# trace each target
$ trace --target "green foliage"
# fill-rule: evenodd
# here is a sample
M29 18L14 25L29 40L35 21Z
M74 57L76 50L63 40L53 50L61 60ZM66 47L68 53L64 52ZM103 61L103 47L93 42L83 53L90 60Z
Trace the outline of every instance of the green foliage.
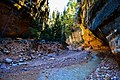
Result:
M30 34L29 35L30 38L38 38L39 36L38 32L40 32L35 28L29 27Z
M51 21L50 19L50 24L48 25L49 24L45 24L45 28L42 32L41 30L40 38L41 40L50 41L60 42L64 43L66 40L66 36L64 32L63 34L63 26L61 22L61 16L59 12L57 12L53 11Z
M52 16L52 17L54 20L56 16L55 11L53 11Z
M29 28L29 34L30 32L29 37L32 38L37 38L38 39L40 35L40 33L42 29L42 28L43 27L39 26L39 22L37 18L36 20L35 20L32 22L30 27Z
M78 3L72 0L71 0L69 1L67 6L68 6L67 10L64 10L63 14L61 14L57 11L53 11L52 15L50 19L49 25L45 24L45 29L41 32L40 37L41 40L50 41L55 41L65 43L66 39L66 36L72 35L71 34L75 25L74 24L74 18L77 12L78 7Z
M31 32L33 35L31 36L34 36L40 39L40 40L51 41L55 41L65 43L66 39L67 36L68 38L69 34L70 36L72 32L74 27L75 27L74 23L74 19L77 12L78 7L79 7L78 3L73 0L70 0L67 5L68 7L68 8L64 10L63 14L61 14L57 11L53 11L52 16L52 18L50 18L49 23L45 23L44 21L45 25L44 30L42 30L43 25L42 27L40 26L39 26L37 18L33 23L35 26L31 28Z
M50 28L49 29L49 25L45 24L45 29L42 31L41 32L40 39L43 40L47 41L51 41L51 36L52 32Z
M53 10L52 20L51 21L52 25L51 23L52 36L51 36L53 41L61 42L62 38L62 26L61 22L60 13L59 12L55 12Z
M63 15L60 17L62 18L61 22L64 27L64 32L65 32L67 36L71 35L73 28L74 30L75 24L74 26L75 19L74 21L75 16L77 13L77 11L79 7L79 3L75 2L74 0L70 0L67 5L68 6L67 10L64 9Z

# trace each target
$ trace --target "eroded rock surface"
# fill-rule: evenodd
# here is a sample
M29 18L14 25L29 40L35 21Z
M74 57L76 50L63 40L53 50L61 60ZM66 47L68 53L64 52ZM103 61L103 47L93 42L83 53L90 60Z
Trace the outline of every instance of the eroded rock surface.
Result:
M94 50L94 48L99 48L103 46L104 48L100 48L103 50L104 50L105 47L107 49L105 50L111 50L111 51L115 56L116 54L116 60L117 60L119 64L120 62L119 56L120 52L120 31L119 27L120 19L119 21L120 17L120 0L96 0L98 1L90 0L92 1L82 0L84 1L80 1L82 5L80 8L81 13L80 14L81 20L81 24L80 26L82 30L84 40L85 40L86 45L91 46L92 46ZM109 48L111 49L107 48L106 47L107 46L111 47ZM105 44L106 44L106 46L102 45Z
M1 32L0 37L8 37L17 38L15 37L30 38L32 35L33 37L33 31L36 27L40 26L38 27L42 28L43 23L47 22L48 16L48 0L29 0L31 1L27 0L1 0L0 3L0 34ZM38 21L37 23L40 24L36 26L34 23L35 20L39 20Z

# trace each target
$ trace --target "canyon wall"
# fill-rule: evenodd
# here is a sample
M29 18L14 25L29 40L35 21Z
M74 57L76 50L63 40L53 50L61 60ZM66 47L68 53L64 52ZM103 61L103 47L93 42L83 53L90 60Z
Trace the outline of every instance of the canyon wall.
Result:
M80 1L80 9L79 7L80 16L79 14L80 20L80 27L82 31L82 35L84 40L84 42L83 46L86 47L91 47L92 49L99 50L109 50L109 47L106 42L105 44L104 41L95 36L92 31L87 27L89 27L88 23L89 24L88 16L89 17L88 15L90 11L90 10L92 7L96 2L95 0L78 0L79 3Z
M91 8L89 11L88 16L88 23L87 25L92 32L98 37L105 42L108 43L111 48L112 52L116 54L119 53L120 53L120 0L108 0L104 1L102 0L98 0Z
M83 39L85 40L85 45L91 46L98 47L104 46L106 48L104 45L108 45L109 46L112 53L118 58L116 58L119 62L120 60L119 61L120 53L120 0L77 0L81 3L80 10L79 8L80 12L81 23L80 27L82 30ZM101 50L103 50L102 48Z
M37 27L38 26L41 28L46 21L47 21L48 17L48 0L29 0L31 1L25 0L1 0L0 3L0 34L1 32L0 37L28 37L32 35L31 28L36 28L36 23L37 25L38 23ZM33 24L33 23L36 19L37 22Z

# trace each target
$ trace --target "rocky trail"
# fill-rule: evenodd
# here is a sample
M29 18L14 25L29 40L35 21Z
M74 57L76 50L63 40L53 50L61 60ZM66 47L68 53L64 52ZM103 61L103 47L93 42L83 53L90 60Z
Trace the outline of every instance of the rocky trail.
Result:
M28 41L24 43L23 42L25 41L19 42L6 40L4 43L4 45L2 44L0 50L1 48L0 57L0 80L120 80L120 71L118 68L117 64L113 58L112 59L112 55L106 52L100 51L102 52L93 51L89 49L83 49L82 47L78 49L75 50L63 49L61 45L57 43L57 45L55 44L51 44L51 45L47 43L37 45L37 46L35 49L33 44L34 43L32 43ZM40 50L38 49L40 45L42 45ZM110 55L106 55L106 53L109 54ZM27 44L28 45L23 45L23 44ZM47 48L44 46L48 46ZM24 46L24 51L23 49Z
M0 80L120 80L120 0L60 0L60 3L54 0L0 0ZM62 13L60 8L64 7ZM52 10L51 7L55 7L55 10ZM54 5L60 6L58 9ZM63 1L67 1L69 2L61 2ZM62 6L66 3L66 6ZM51 4L53 5L48 5Z
M97 57L95 52L92 52L92 54L87 51L64 51L64 53L56 56L53 54L51 54L50 58L49 56L45 56L44 55L45 59L42 59L40 58L28 61L23 62L23 64L14 66L11 65L6 67L7 68L1 68L0 73L0 79L3 80L64 80L62 79L67 80L119 80L119 74L120 74L115 62L115 61L107 57L103 59L103 57Z

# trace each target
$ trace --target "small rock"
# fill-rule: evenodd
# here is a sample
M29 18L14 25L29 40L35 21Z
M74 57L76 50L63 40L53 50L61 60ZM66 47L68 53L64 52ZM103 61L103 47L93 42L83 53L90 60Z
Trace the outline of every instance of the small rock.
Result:
M84 57L85 61L87 58L88 57Z
M46 58L42 57L41 57L42 60Z
M105 75L103 74L100 76L105 77Z
M57 55L55 54L51 53L53 54L49 54L46 56L51 57L55 57Z
M101 76L97 74L96 76L99 78Z
M27 60L27 58L25 57L23 57L23 60Z
M20 58L23 56L19 55L19 59Z
M49 57L50 57L54 56L51 54L46 55Z
M23 55L25 53L20 53L20 55Z
M4 53L9 54L11 52L6 48L4 48L3 51Z
M23 62L19 62L18 65L27 65L27 63Z
M12 61L12 59L8 58L7 58L4 60L8 63L11 63Z
M30 50L30 52L35 53L35 50Z
M50 58L50 60L55 60L55 58Z
M104 67L104 69L108 70L110 68L108 67Z
M23 62L24 62L24 60L22 58L18 61Z
M112 77L116 80L117 80L117 77L116 76Z
M51 67L54 68L53 64Z
M17 64L15 63L13 63L12 66L17 66Z
M41 57L41 54L38 54L38 57Z
M30 58L35 59L35 56L33 55L30 56L32 57Z
M28 69L27 68L23 68L22 71L28 71Z
M47 69L51 67L49 66L46 67Z

